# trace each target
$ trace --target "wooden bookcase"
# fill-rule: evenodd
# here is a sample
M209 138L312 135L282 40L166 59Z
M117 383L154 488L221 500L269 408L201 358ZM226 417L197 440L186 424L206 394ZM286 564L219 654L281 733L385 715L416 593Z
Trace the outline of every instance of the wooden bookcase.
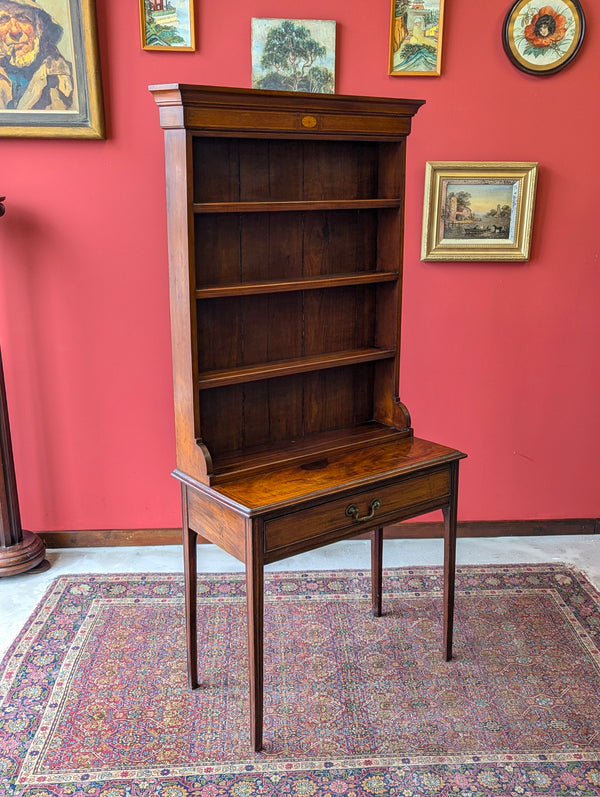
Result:
M414 438L409 413L400 400L398 388L406 138L421 101L272 92L183 85L150 86L158 106L165 139L171 306L178 478L182 485L190 684L197 686L195 583L197 534L214 542L247 564L252 740L256 750L262 746L262 569L266 562L373 529L374 612L380 612L381 526L437 508L445 510L447 534L445 656L450 657L458 462L461 452Z

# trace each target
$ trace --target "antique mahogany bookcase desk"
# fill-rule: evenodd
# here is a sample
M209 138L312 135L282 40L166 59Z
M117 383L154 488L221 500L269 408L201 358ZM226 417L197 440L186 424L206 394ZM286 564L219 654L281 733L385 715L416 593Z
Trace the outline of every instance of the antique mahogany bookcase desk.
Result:
M259 751L263 743L263 565L358 534L371 533L373 612L381 615L382 527L436 509L443 509L445 531L443 656L451 658L453 614L457 492L460 451L413 437L409 413L398 397L405 151L412 118L422 101L276 92L183 85L150 86L159 108L165 143L171 308L178 477L182 490L189 685L197 687L196 545L198 536L215 543L246 564L251 743Z

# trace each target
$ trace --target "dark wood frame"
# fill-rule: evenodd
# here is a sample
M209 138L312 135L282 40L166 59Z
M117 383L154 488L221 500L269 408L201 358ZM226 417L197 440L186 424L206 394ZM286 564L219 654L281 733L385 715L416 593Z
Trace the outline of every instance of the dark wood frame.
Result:
M522 8L528 5L532 0L516 0L508 12L505 18L502 31L503 46L506 54L513 65L527 74L539 76L556 74L571 63L578 53L582 45L585 33L585 16L579 0L560 0L560 5L566 5L573 15L576 26L576 30L573 42L567 51L549 64L536 64L525 59L519 51L515 39L515 22Z

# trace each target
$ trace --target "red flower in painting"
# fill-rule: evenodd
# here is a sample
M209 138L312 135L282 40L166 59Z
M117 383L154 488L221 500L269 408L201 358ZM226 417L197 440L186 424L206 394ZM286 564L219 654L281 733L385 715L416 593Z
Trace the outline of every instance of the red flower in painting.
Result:
M552 7L547 5L542 7L533 17L531 21L525 28L524 34L527 40L533 45L537 47L547 47L552 44L556 44L564 38L566 31L566 18L561 14L555 11Z

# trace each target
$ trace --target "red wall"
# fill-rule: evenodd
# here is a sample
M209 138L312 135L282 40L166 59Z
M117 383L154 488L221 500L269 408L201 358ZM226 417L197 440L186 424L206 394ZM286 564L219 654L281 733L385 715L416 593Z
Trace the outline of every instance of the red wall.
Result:
M141 52L137 2L98 0L98 20L108 133L107 141L0 139L0 194L6 194L7 215L0 221L0 342L3 351L23 526L32 530L171 527L179 523L178 486L169 474L174 465L162 131L148 84L178 82L250 86L250 17L334 18L338 24L337 90L342 93L425 98L409 144L403 337L402 398L411 410L416 433L468 451L461 478L461 519L526 519L600 516L598 407L600 330L598 310L600 282L598 225L595 214L600 174L597 143L600 115L597 84L600 50L594 36L600 14L595 3L586 2L588 36L576 61L554 77L531 77L515 69L502 52L501 26L510 1L487 3L447 0L442 78L404 78L387 76L389 0L237 0L197 3L198 47L196 54ZM429 160L536 160L540 167L531 261L525 264L421 263L419 259L425 161Z

